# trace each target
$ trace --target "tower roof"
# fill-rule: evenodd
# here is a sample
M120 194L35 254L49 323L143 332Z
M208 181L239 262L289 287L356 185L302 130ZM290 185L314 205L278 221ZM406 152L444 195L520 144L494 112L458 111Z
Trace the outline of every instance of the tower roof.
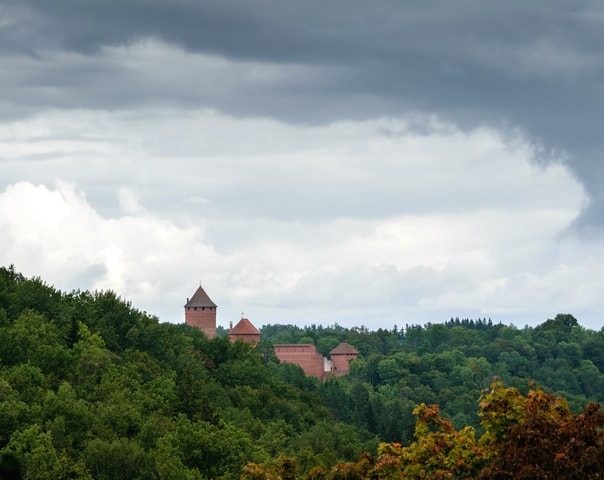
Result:
M342 354L353 354L358 355L359 352L353 347L350 344L346 343L340 343L339 345L329 352L331 354L329 355L337 354L335 355Z
M184 307L186 308L191 307L216 307L216 304L212 301L200 285L199 287L191 298L186 300L187 302Z
M237 325L230 329L229 333L239 335L260 335L260 331L246 318L242 318L237 324Z

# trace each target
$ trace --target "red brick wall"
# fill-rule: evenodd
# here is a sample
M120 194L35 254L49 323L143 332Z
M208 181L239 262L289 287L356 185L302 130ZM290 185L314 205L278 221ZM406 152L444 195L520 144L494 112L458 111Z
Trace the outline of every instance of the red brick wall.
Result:
M310 344L275 344L274 349L276 355L280 361L299 365L304 371L306 375L312 375L321 378L325 378L324 367L324 357L316 351L315 345Z
M213 339L216 335L216 307L185 307L185 323L188 325L195 326L204 332L208 338Z
M256 343L256 344L260 342L260 334L234 334L230 333L229 335L231 343L233 343L239 339L243 341L253 343L251 342Z
M334 369L336 374L343 374L348 373L350 369L349 362L357 358L357 354L331 354L331 359L333 362Z

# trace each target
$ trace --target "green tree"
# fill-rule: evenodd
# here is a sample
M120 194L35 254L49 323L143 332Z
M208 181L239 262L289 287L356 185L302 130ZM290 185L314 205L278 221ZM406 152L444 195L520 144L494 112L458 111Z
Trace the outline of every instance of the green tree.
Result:
M110 441L104 441L98 438L90 441L86 447L84 455L89 471L93 473L96 480L128 480L138 478L151 478L154 466L153 460L135 441L125 438L121 438Z
M52 435L48 432L42 431L39 425L33 425L22 430L16 431L11 437L5 451L14 453L17 459L21 459L24 478L33 478L43 480L55 480L61 478L67 478L70 470L70 461L56 449L53 443Z
M211 380L200 362L190 362L184 366L183 370L178 375L176 381L175 404L175 412L184 413L187 417L193 421L200 420L214 424L218 423L219 415L213 401L208 394L207 384Z

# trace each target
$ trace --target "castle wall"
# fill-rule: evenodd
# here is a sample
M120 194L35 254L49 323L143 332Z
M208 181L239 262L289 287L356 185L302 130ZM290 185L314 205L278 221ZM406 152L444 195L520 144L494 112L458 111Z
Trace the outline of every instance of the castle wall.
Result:
M332 352L331 357L333 364L334 371L336 375L341 375L349 373L350 369L349 362L357 358L357 354L333 354Z
M306 375L312 375L322 379L325 377L325 365L324 358L321 354L317 352L315 346L311 344L276 344L274 347L275 354L280 361L299 365L304 371Z
M203 331L210 340L216 337L216 307L185 307L185 324L196 327Z

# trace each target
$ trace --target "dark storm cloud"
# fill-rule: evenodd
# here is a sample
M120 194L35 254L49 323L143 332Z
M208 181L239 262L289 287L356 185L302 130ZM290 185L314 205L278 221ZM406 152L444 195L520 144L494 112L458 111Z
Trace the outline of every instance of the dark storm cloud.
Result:
M251 2L103 0L85 1L22 0L7 4L1 14L0 55L25 57L26 68L0 75L5 91L15 91L21 104L78 108L121 108L161 101L183 105L211 107L232 114L270 116L284 121L319 123L337 120L403 114L412 111L434 113L467 129L481 124L521 127L533 141L542 143L545 159L558 149L568 152L568 163L589 193L590 205L577 225L600 225L604 216L604 171L602 134L604 11L598 2L561 0L521 1L388 1L362 2L353 0L288 2L272 0ZM196 79L173 79L167 84L152 78L139 78L136 70L102 57L103 48L128 45L146 38L158 39L189 51L214 55L237 62L257 62L284 68L282 77L270 83L236 78L214 79L223 89L207 83L196 87ZM43 61L52 51L77 53L91 59L52 66Z

